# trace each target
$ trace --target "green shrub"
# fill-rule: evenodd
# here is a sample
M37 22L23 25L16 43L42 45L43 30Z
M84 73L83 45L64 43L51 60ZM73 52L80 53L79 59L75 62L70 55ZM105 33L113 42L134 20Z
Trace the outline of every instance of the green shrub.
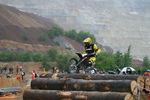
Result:
M56 36L63 35L64 34L64 30L62 28L54 26L55 27L53 27L49 30L48 35L50 39L54 39Z
M47 53L47 54L51 61L55 61L56 59L57 53L57 49L53 48L51 48Z
M33 61L38 62L42 61L43 57L42 59L42 54L40 53L35 53L32 58L33 58Z
M71 50L73 48L69 47L64 47L68 50Z
M23 38L26 42L27 40L28 42L29 38L26 33L25 35L24 33Z
M60 43L57 41L55 42L57 46L60 46Z
M46 34L43 34L39 36L38 39L40 41L46 41L46 36L47 38Z

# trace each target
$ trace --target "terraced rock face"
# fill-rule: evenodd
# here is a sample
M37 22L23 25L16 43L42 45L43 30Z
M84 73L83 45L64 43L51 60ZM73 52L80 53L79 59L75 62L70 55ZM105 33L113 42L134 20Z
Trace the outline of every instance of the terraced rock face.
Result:
M2 3L17 7L21 10L38 14L44 16L48 18L51 18L59 24L66 29L72 29L84 30L92 32L96 37L98 42L104 45L111 46L114 50L115 51L119 50L125 52L126 52L129 45L131 45L131 52L134 58L138 58L142 59L146 55L150 57L150 52L149 54L150 48L150 31L150 21L149 23L150 15L150 1L148 0L0 0L0 3Z

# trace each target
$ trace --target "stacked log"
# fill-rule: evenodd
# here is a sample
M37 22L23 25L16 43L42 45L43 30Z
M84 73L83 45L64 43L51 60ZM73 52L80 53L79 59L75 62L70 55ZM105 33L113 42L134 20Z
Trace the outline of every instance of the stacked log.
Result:
M58 91L46 90L48 91L40 90L33 90L29 91L25 91L24 93L24 97L23 95L24 100L133 100L133 98L131 94L127 93L120 93L104 92L87 92L79 91L81 92L77 91Z
M150 93L150 77L147 77L145 81L145 91L149 91Z
M138 100L143 99L148 100L148 94L143 92L144 86L150 89L150 78L142 77L144 76L130 75L101 75L81 74L53 74L48 73L40 75L40 78L32 80L31 84L31 88L32 90L25 91L24 94L23 99L26 100ZM145 83L144 85L144 81L145 79Z
M140 91L143 91L144 85L144 79L146 79L146 77L135 75L115 75L107 74L109 75L105 74L107 75L101 74L56 74L48 73L44 74L44 73L40 75L40 78L53 78L57 79L62 78L69 78L78 79L93 80L133 80L137 81L137 82L140 86L140 88L141 86Z
M135 96L137 93L136 81L132 80L85 80L69 79L46 79L38 78L40 79L36 79L31 82L31 88L34 89L51 90L58 90L75 91L96 91L105 92L109 91L114 92L130 92L134 94Z

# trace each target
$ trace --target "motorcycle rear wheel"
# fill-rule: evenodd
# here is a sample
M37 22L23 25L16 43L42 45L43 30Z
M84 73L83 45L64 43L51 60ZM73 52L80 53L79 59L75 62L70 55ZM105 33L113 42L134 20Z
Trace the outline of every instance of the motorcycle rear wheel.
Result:
M72 58L68 60L67 65L67 72L70 73L72 72L70 71L76 71L77 73L78 69L77 66L76 66L78 62L79 61L75 58Z

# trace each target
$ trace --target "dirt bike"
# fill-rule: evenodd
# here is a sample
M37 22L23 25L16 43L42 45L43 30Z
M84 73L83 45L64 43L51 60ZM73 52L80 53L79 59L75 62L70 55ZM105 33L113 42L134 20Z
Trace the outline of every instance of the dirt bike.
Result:
M70 73L80 73L80 71L83 71L83 73L89 73L93 74L96 73L94 69L92 67L92 62L91 64L89 60L88 60L90 56L94 56L95 54L96 53L87 54L83 54L78 52L76 53L80 59L78 60L75 58L74 57L68 60L67 65L67 72Z

